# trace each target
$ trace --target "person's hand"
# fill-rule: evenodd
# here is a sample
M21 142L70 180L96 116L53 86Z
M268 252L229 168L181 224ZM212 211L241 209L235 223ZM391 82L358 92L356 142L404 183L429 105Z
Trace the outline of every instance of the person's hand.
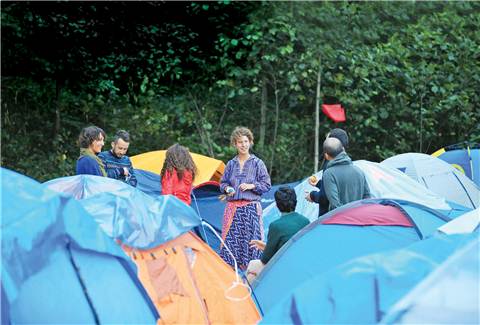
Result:
M313 200L311 198L310 193L309 191L305 191L305 199L309 202L313 202Z
M242 191L251 190L255 188L255 185L254 184L242 183L241 185L240 183L239 189Z
M317 186L316 185L318 182L318 180L316 176L314 175L310 176L308 179L308 183L313 186Z
M130 176L129 175L129 173L128 168L124 167L123 168L125 178L126 177Z
M235 189L233 187L229 186L228 185L225 189L225 191L226 195L231 197L232 196L235 194Z
M249 244L251 248L255 248L262 251L265 249L266 245L266 243L260 240L251 240L249 243Z

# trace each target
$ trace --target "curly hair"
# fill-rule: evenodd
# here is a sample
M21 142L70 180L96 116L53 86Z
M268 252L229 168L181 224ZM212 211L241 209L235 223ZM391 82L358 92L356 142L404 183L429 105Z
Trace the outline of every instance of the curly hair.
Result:
M194 179L197 172L197 168L187 148L176 143L168 148L166 154L164 163L161 172L161 177L163 178L166 172L176 170L179 179L182 180L184 172L186 169L192 173L192 179Z
M253 143L254 138L253 134L250 129L249 129L245 127L236 127L231 134L230 141L232 146L235 146L236 142L240 137L245 136L248 138L251 143Z
M94 141L99 139L101 134L105 140L106 138L106 133L100 128L96 126L90 126L82 129L79 135L78 142L80 148L88 148Z

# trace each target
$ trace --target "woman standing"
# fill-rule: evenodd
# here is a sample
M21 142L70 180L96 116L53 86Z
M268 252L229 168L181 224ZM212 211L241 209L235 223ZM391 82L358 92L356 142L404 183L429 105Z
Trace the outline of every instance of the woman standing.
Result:
M188 205L191 205L191 194L193 181L197 170L196 166L187 148L182 146L177 143L169 147L166 153L165 161L161 171L161 175L162 195L170 194L177 197Z
M76 166L76 174L86 174L106 177L107 175L102 160L97 155L101 152L106 136L105 132L101 128L94 126L90 126L82 129L82 130L79 136L80 156L77 161Z
M250 240L263 240L262 210L260 203L261 195L269 190L271 186L270 177L263 161L249 152L253 142L253 133L246 127L236 127L231 135L231 144L237 149L237 155L227 163L225 170L220 183L220 190L226 194L227 200L227 205L224 213L222 231L222 239L233 254L240 268L245 270L249 261L260 257L261 251L249 246ZM221 245L220 255L227 263L233 266L234 262L225 247Z

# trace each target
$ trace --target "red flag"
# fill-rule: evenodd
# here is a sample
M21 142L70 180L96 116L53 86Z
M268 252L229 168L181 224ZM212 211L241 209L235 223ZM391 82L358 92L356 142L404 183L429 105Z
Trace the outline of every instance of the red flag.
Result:
M328 117L337 123L340 122L345 122L346 120L345 112L343 107L339 104L322 104L322 112Z

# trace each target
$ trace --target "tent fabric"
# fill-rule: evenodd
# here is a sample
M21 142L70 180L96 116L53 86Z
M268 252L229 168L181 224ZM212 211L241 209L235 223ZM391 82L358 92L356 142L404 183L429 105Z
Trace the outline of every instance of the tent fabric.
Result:
M193 209L174 197L169 195L154 198L126 184L100 177L87 177L83 180L88 186L74 188L97 188L89 182L101 182L99 188L106 189L104 182L120 183L117 188L111 185L112 192L83 191L84 197L79 202L106 231L107 235L119 241L138 268L138 276L162 317L162 322L167 324L190 323L204 324L233 322L249 324L256 323L260 318L255 305L245 288L240 287L231 293L239 297L245 296L244 301L232 302L225 297L225 292L236 278L235 272L204 243L191 233L184 230L190 230L199 224L200 219ZM52 183L58 189L62 183L59 179ZM65 184L72 184L72 179L66 179Z
M405 216L398 208L392 206L375 204L366 204L354 208L341 211L335 214L326 220L322 220L322 224L340 224L364 226L396 226L413 227L412 223Z
M230 292L229 290L236 278L233 270L206 244L193 234L189 232L153 249L147 250L135 250L125 246L126 253L133 259L139 270L139 277L162 316L162 321L166 324L255 324L260 320L260 316L252 299L244 286L236 286ZM242 301L242 297L249 297ZM240 301L235 301L237 297Z
M154 198L131 186L122 182L108 178L89 175L77 175L77 176L58 178L45 183L46 187L56 191L69 194L82 201L83 206L95 219L105 233L109 236L135 248L151 248L173 239L199 225L201 220L192 208L173 196L167 195Z
M480 208L476 209L466 213L463 215L453 220L438 228L438 231L445 234L455 234L470 233L474 231L479 229L480 225Z
M195 153L190 153L197 167L197 174L193 183L194 186L210 180L219 181L225 169L225 165L222 161ZM161 170L165 159L166 150L158 150L144 153L130 157L134 168L148 171L160 175Z
M12 323L111 323L154 324L159 316L151 301L135 275L135 267L117 244L108 238L83 208L73 199L53 192L30 178L2 168L0 171L2 184L2 319Z
M384 160L381 164L401 170L408 176L421 184L427 188L448 200L472 209L480 206L480 188L463 174L452 166L440 159L425 154L417 153L406 153L397 155Z
M366 200L353 202L328 213L303 229L293 237L276 253L253 283L253 287L260 306L266 314L279 300L290 295L294 288L310 278L356 257L382 251L401 248L428 236L434 233L436 229L447 221L446 217L431 209L412 202L377 199ZM392 226L368 226L323 224L338 213L361 206L374 204L385 205L396 207L410 220L414 227Z
M458 324L480 324L480 303L479 294L480 282L479 261L480 243L480 237L476 236L473 240L463 247L459 249L389 310L381 322L383 324L437 324L441 323Z
M478 241L477 234L440 236L416 242L407 247L364 256L351 260L326 272L320 272L316 275L296 288L291 295L276 304L274 308L263 317L262 324L369 324L378 323L392 307L415 287L419 283L433 272L448 258L469 245L473 241ZM436 295L436 301L441 300L450 295L456 296L461 295L463 291L449 292L442 295ZM441 321L431 322L421 321L411 323L425 324L449 323ZM443 315L441 310L437 310L437 315ZM476 291L473 285L469 292ZM449 322L457 324L462 322Z
M448 202L444 198L419 184L398 170L381 164L363 160L354 161L354 165L358 167L364 172L373 198L387 198L404 200L417 203L434 209L444 214L450 218L454 218L470 210L462 206ZM310 185L307 178L295 187L295 191L297 196L297 205L295 211L305 216L312 222L318 219L318 204L309 202L304 199L305 193L318 190L318 188ZM280 217L280 212L274 203L265 208L263 216L264 220L264 233L267 237L269 225ZM315 174L318 180L322 178L322 171Z
M480 144L474 143L462 143L460 144L447 146L438 150L431 155L434 157L436 157L450 164L464 174L473 181L476 185L480 187Z

